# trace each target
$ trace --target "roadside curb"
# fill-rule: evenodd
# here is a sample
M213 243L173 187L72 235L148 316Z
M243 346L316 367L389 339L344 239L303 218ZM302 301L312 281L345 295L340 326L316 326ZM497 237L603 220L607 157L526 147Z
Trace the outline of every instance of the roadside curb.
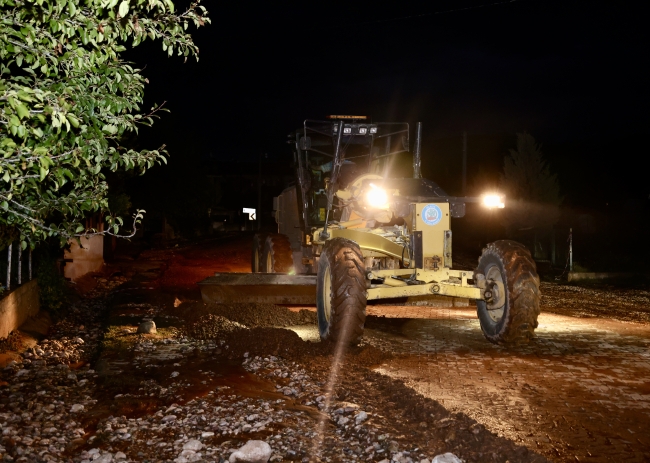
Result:
M639 277L650 278L650 274L635 273L625 272L568 272L568 281L591 280L607 279L622 278L628 278Z

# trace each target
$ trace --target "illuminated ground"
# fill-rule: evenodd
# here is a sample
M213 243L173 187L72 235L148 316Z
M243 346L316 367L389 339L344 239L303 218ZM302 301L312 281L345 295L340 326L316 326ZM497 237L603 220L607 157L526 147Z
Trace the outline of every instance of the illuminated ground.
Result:
M395 358L377 367L376 371L402 381L424 396L435 400L451 411L464 413L496 433L557 461L573 461L586 458L590 461L610 461L622 456L628 461L645 461L650 458L650 439L647 434L650 424L650 326L645 322L650 314L650 292L641 290L591 287L585 288L544 283L543 311L534 343L524 348L510 350L488 343L483 337L472 307L431 308L370 305L365 343L393 353ZM228 258L219 259L218 270L245 271L248 266L247 243L237 240L226 250ZM316 327L303 326L293 328L304 340L317 340ZM203 256L214 256L221 252L217 248L204 251Z

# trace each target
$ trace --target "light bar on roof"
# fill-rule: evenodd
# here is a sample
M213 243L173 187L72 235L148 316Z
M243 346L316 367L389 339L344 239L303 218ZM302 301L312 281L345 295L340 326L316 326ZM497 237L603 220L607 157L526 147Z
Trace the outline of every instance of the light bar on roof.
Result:
M366 120L368 116L348 115L330 115L326 117L329 119L335 119L354 120Z

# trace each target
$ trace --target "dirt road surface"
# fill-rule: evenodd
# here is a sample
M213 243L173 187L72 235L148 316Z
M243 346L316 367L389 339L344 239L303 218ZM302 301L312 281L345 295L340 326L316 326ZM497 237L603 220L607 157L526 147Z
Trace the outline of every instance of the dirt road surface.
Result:
M375 367L375 371L401 381L423 396L435 400L450 411L465 414L495 433L542 454L554 461L650 461L650 294L649 290L572 286L543 282L542 312L535 341L528 346L514 349L492 345L483 338L473 307L432 307L368 306L369 316L364 343L394 354L390 361ZM248 267L247 241L234 240L216 271L246 271ZM305 339L316 340L316 329L294 329Z
M610 320L576 318L542 312L535 342L523 348L507 349L487 343L482 337L473 309L436 309L418 313L408 307L376 311L380 316L405 318L371 320L366 342L392 351L397 357L376 369L383 374L402 380L416 391L437 401L449 410L466 414L493 432L541 453L555 461L635 461L647 461L650 445L650 327Z
M650 462L650 292L647 288L585 287L543 283L542 313L533 343L513 350L490 344L482 335L473 306L427 307L371 304L362 346L343 352L319 342L313 307L281 307L266 305L208 306L202 303L196 283L216 272L249 271L251 235L218 236L201 242L124 255L108 269L112 276L86 280L79 285L82 292L98 282L116 280L107 304L100 351L74 365L85 376L86 412L74 446L50 461L90 461L101 453L134 461L222 461L249 438L265 439L275 450L271 461L428 461L436 454L451 452L468 462ZM33 435L34 424L9 400L0 402L0 417L14 423L2 440L8 454L30 461L21 444L21 432ZM5 368L3 378L12 391L24 391L26 401L49 390L37 382L45 373L36 371L34 391L23 385L33 370L24 365ZM159 329L156 335L135 334L142 318L154 319ZM56 325L58 339L77 336L78 329L68 322ZM202 442L205 460L187 446L192 436ZM267 421L246 426L253 410Z

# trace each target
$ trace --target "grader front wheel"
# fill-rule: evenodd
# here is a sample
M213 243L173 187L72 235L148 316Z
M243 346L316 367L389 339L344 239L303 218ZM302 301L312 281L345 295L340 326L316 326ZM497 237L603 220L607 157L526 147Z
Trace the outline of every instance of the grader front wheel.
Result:
M481 328L486 338L493 343L518 345L527 343L534 337L534 330L538 325L537 319L540 312L540 295L539 288L540 282L535 263L526 247L516 241L502 240L490 244L484 249L475 272L475 280L483 275L492 294L491 300L477 300L477 310ZM498 294L502 287L503 294Z
M358 344L363 334L366 315L366 282L363 257L359 247L355 242L341 238L334 238L326 243L320 257L318 265L317 290L317 310L319 330L321 339L348 344Z

